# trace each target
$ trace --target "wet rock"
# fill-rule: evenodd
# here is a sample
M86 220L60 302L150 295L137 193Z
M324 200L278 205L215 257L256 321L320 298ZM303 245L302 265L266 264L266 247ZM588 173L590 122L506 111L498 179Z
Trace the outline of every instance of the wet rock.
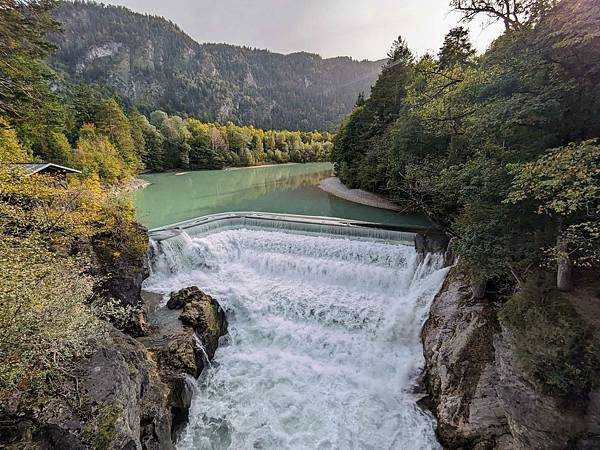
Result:
M450 240L444 233L425 233L423 234L417 234L415 238L415 247L416 251L420 254L433 253L445 253L448 247Z
M167 307L172 310L178 310L182 309L188 303L192 302L201 291L197 287L192 287L186 288L176 292L171 292L169 300L167 303Z
M188 422L192 393L190 378L197 378L203 370L207 361L213 358L218 346L219 338L227 333L227 321L223 310L217 301L196 287L190 287L171 294L166 308L152 310L151 325L158 324L157 333L144 341L155 355L163 381L169 386L168 404L171 412L172 422L172 434L174 440Z
M219 338L227 333L227 322L224 311L215 299L205 294L197 289L192 296L189 297L190 301L186 302L180 317L183 324L193 328L200 338L209 359L213 358L218 346Z

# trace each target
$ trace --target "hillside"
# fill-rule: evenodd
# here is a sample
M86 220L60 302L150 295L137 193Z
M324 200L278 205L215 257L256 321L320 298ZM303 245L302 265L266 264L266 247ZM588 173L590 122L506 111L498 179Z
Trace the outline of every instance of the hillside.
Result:
M271 129L334 130L351 110L360 92L368 92L377 77L383 62L355 61L346 57L327 59L308 53L285 55L259 50L222 44L199 44L170 22L162 18L134 13L126 8L78 2L63 2L55 12L56 19L63 24L64 32L53 39L58 49L52 65L74 80L109 87L146 113L160 108L169 113L189 115L205 120L231 121Z

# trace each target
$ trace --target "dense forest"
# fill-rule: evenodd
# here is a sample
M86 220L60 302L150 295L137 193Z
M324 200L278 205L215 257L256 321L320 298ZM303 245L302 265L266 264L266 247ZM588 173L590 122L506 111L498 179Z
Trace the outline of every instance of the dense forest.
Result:
M347 185L385 194L410 209L426 213L437 227L452 237L451 247L460 259L460 268L471 277L475 296L493 293L505 300L517 292L504 310L506 326L514 332L530 372L550 393L581 399L598 381L595 371L600 360L586 330L558 291L569 292L585 276L597 271L600 259L600 3L596 0L492 2L454 0L452 5L463 13L465 21L481 15L503 22L507 30L484 55L477 56L463 27L450 30L438 54L415 57L402 38L393 43L388 62L366 101L362 96L335 138L333 158L338 176Z
M328 160L332 149L332 135L328 133L310 132L266 131L252 127L237 126L230 122L226 124L205 123L193 118L184 119L177 115L170 116L162 111L153 111L148 118L133 108L126 112L114 98L102 98L102 93L85 85L67 86L60 96L65 106L65 123L57 124L53 132L40 143L32 141L31 148L34 158L83 169L84 174L93 172L109 182L121 182L141 171L152 171L157 172L172 169L213 169L293 162L302 163Z
M334 130L351 108L358 93L367 92L379 73L383 62L355 61L345 57L324 59L317 55L305 53L282 55L267 51L222 44L198 44L175 25L162 18L134 13L126 8L77 1L61 3L53 15L63 26L63 32L53 39L58 49L52 60L53 66L73 81L97 84L118 94L147 115L159 108L170 114L195 117L206 122L233 122L239 125L251 125L265 129Z

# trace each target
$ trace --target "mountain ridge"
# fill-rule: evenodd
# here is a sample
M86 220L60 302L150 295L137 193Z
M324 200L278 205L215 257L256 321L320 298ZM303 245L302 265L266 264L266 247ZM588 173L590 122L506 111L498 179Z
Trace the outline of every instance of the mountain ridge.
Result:
M54 15L64 28L63 34L53 37L58 50L52 61L53 66L72 80L107 87L146 114L158 108L172 114L197 117L203 120L235 123L273 129L326 130L333 131L352 108L359 93L368 93L385 61L358 61L346 56L324 58L317 54L302 51L288 54L223 43L198 43L173 22L158 16L136 13L124 7L77 1L61 2Z

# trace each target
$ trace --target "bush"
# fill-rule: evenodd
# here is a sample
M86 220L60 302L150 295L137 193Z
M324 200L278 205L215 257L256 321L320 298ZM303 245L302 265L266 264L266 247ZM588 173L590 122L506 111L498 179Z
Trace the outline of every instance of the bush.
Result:
M86 259L70 257L48 250L45 236L32 235L18 238L0 234L0 270L3 280L0 286L0 405L17 393L24 393L26 397L35 390L46 390L48 380L62 377L70 359L83 356L94 348L93 342L101 335L102 327L86 305L92 295L94 279L85 274L87 263Z
M506 303L500 314L500 321L514 334L516 354L522 367L532 380L546 393L577 409L584 408L587 403L589 392L599 384L597 375L600 364L598 346L592 331L581 319L564 295L555 289L549 276L540 274L531 278L513 298Z

